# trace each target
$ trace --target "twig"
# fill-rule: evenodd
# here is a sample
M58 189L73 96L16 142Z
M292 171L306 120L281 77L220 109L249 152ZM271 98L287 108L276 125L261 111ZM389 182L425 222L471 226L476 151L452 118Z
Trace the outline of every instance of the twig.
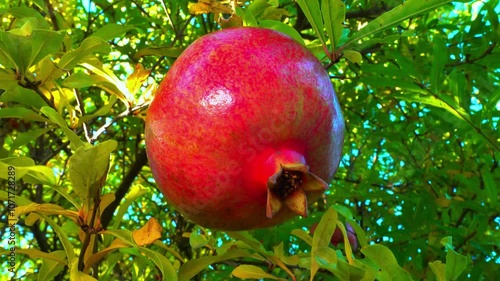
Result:
M177 34L177 28L176 28L174 23L169 13L168 14L168 10L165 4L164 0L160 0L161 3L163 8L165 11L165 13L170 24L175 34Z
M149 103L145 103L134 107L130 109L129 108L124 111L115 117L97 130L95 134L89 139L89 142L92 143L96 141L99 136L103 133L111 126L116 122L128 116L135 115L139 112L145 109L149 106Z
M466 64L472 64L481 59L491 54L497 44L497 42L493 42L493 43L489 45L489 46L482 54L477 57L472 59L468 56L467 55L465 59L466 60L453 63L447 64L444 66L449 67L454 67Z

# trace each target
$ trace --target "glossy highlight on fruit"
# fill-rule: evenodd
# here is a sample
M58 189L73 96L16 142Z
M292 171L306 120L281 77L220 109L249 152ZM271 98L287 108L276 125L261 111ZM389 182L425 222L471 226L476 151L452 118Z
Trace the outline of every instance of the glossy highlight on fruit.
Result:
M244 230L274 226L298 215L306 216L308 206L317 200L327 188L339 164L343 142L344 120L330 79L322 64L303 46L286 35L269 29L244 27L221 30L201 37L188 47L170 68L149 108L146 123L146 149L154 178L167 201L187 218L202 226L222 230Z

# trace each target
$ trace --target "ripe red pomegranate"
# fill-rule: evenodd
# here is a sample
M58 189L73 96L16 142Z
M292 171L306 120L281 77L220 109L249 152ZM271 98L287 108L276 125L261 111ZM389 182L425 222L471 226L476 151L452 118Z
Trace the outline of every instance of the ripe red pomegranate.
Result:
M358 242L356 234L351 224L347 223L344 225L346 226L347 236L352 249L355 250L358 248ZM343 243L344 242L344 238L341 230L337 227L338 228L335 228L334 232L330 240L331 244L336 247L339 243ZM310 234L313 235L318 224L319 223L315 223L311 226L310 230Z
M241 27L222 30L201 37L188 47L170 68L149 108L146 123L146 147L153 175L166 200L186 217L201 226L224 230L243 230L273 226L298 215L307 216L307 206L317 200L326 189L338 166L341 156L344 131L344 120L329 77L322 64L304 47L289 37L276 31L260 28Z

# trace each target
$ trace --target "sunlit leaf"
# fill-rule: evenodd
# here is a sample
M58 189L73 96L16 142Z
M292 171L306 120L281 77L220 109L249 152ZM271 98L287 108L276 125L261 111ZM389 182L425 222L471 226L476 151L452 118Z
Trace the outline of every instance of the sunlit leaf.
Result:
M96 32L91 35L97 37L98 37L106 41L111 40L118 37L123 37L124 34L129 31L133 29L135 29L135 27L130 25L125 25L113 23L110 23L106 25L97 30Z
M343 27L343 23L345 19L346 7L342 1L338 0L321 0L321 9L325 27L331 43L332 47L332 52L335 52L336 48L339 44L342 33Z
M196 232L192 232L189 237L190 246L194 249L197 249L203 247L208 244L209 240L206 235Z
M130 93L133 94L137 93L138 91L141 87L150 74L151 70L144 69L144 68L141 64L137 64L134 71L127 79L127 87Z
M69 129L67 124L63 117L54 109L50 107L46 106L45 106L40 109L40 112L47 116L51 121L59 126L59 128L63 130L66 135L69 139L70 140L72 149L74 150L78 149L84 145L84 142L80 139L78 135L70 129Z
M59 68L67 70L71 70L86 57L92 54L97 53L109 53L109 46L104 40L96 36L92 36L85 39L78 48L72 51L66 53L60 60L58 64Z
M252 265L240 265L233 270L231 274L236 277L243 279L265 279L263 278L274 280L278 280L278 278L271 274L265 272L262 268Z
M31 203L30 205L22 206L18 206L14 211L15 217L18 217L22 215L27 214L31 212L36 212L40 214L51 215L60 215L65 216L75 221L76 221L78 217L78 213L75 211L67 210L60 206L53 204L48 203L44 204Z
M184 50L178 47L147 47L139 50L134 56L135 60L136 59L146 56L169 57L177 58L182 52Z
M299 33L292 27L288 25L278 21L270 20L262 20L260 21L259 22L259 26L262 27L276 30L287 35L291 37L301 44L305 45L304 41Z
M344 43L344 46L354 43L363 38L391 27L403 21L416 16L436 10L439 7L452 2L451 0L409 0L389 11L383 14L374 20L370 21L367 25L353 35L348 41Z
M71 260L76 259L75 254L74 248L72 244L69 240L67 235L55 221L43 214L39 214L52 228L57 236L63 247L68 261L73 261Z
M89 275L78 270L78 258L75 258L71 260L70 272L69 277L70 277L70 281L96 281L98 280Z
M360 53L356 51L351 50L347 50L343 52L343 56L350 61L354 63L358 63L358 64L362 62L362 57Z
M231 249L224 253L224 254L212 256L207 256L195 259L190 260L182 265L178 273L178 277L180 281L189 280L195 276L200 272L204 270L211 264L227 260L243 257L248 257L252 255L248 251L239 249Z
M398 263L394 255L389 248L379 244L372 244L374 245L369 245L361 249L361 251L366 257L379 266L381 270L381 274L385 276L391 276L395 280L402 280L400 281L412 280L411 275L406 271L398 265Z
M132 233L133 238L136 244L140 246L143 246L151 244L162 236L162 228L161 226L155 218L151 217L148 221L144 226L137 230L134 230Z
M66 255L64 251L59 250L47 254L50 258L43 259L42 265L39 270L37 280L40 281L47 280L51 280L62 271L67 263L65 259ZM62 262L51 260L52 257L61 260ZM28 249L31 250L36 250L34 249Z
M429 263L429 266L436 277L437 279L437 281L446 281L449 279L446 279L446 265L439 261L440 260Z
M120 239L115 239L110 246L100 251L93 254L86 260L85 267L83 271L83 272L87 272L93 265L100 261L112 252L118 249L126 247L130 247L130 245L124 242Z
M110 140L94 146L86 145L81 147L70 157L69 174L75 192L81 199L86 200L89 198L96 198L99 193L100 189L103 185L108 171L110 153L116 149L117 145L116 141Z
M219 13L232 14L233 10L228 6L223 4L219 1L215 0L198 0L198 2L196 3L189 3L189 12L196 15L209 13L213 13L217 14Z
M319 3L319 0L296 0L297 4L298 4L308 20L319 39L327 55L329 51L326 47L326 39L324 33L324 29L323 20L321 16L321 11Z
M23 179L27 182L32 183L38 183L55 184L56 180L54 173L49 167L40 165L36 165L34 161L30 158L26 157L11 157L7 158L0 159L0 178L7 180L14 181L18 181L19 179ZM9 167L13 167L15 170L15 176L9 178Z
M331 206L323 215L314 232L312 245L311 252L311 270L310 280L314 280L314 276L315 276L319 268L319 264L317 262L315 257L317 252L323 248L327 248L329 244L336 227L336 222L338 218L338 214L336 210Z

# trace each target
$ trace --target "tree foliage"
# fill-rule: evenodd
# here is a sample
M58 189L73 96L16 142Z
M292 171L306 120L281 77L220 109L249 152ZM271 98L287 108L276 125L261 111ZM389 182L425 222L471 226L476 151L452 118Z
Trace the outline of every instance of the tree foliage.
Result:
M25 1L0 2L0 143L0 180L5 183L0 195L5 207L2 212L3 264L10 276L26 280L222 280L233 279L311 280L494 280L500 273L498 251L500 244L499 166L500 150L500 50L499 1L395 0L341 0L165 1L120 0L56 1ZM181 51L199 37L215 30L241 24L275 29L285 33L307 46L324 64L331 77L345 115L347 131L341 165L324 198L313 206L309 217L295 219L274 228L242 232L224 232L205 229L191 223L169 206L155 187L144 149L144 118L155 89ZM336 226L345 232L346 221L356 230L361 249L353 249L348 243L334 247L328 243ZM308 233L311 224L320 222L313 236Z

